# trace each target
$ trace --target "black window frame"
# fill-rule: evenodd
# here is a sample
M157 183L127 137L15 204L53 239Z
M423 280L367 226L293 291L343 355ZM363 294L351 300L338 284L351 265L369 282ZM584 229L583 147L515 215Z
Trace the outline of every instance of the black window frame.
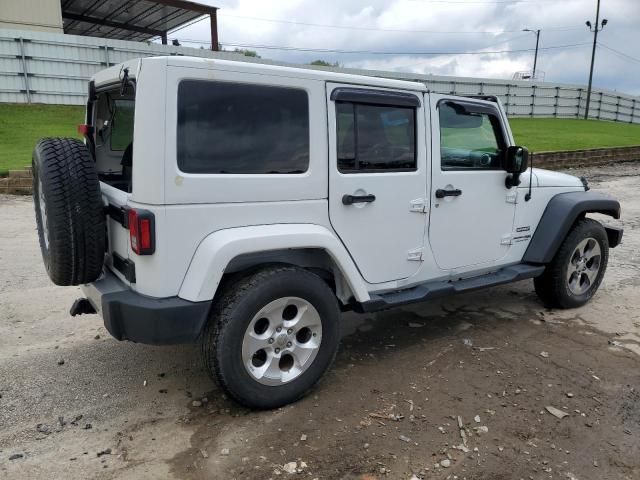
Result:
M480 172L485 171L504 171L503 166L493 166L490 168L464 167L451 167L443 168L442 160L442 127L440 124L440 107L442 104L451 103L463 106L470 113L484 114L494 118L499 126L498 131L492 121L493 130L496 137L501 154L504 155L509 145L508 137L502 117L499 110L496 106L477 103L472 101L468 101L453 99L441 99L437 104L436 108L438 112L439 125L440 151L440 167L441 171L476 171Z
M311 166L312 136L311 127L311 104L309 91L301 86L288 86L228 80L195 78L183 78L178 83L176 90L176 135L176 166L179 172L189 175L208 176L214 175L227 176L248 176L265 175L272 176L276 175L287 176L301 176L309 173ZM292 90L304 93L306 100L307 122L307 138L308 154L306 166L304 170L293 172L199 172L184 170L179 154L179 123L178 119L180 111L180 87L187 82L194 82L212 84L222 84L239 85L254 88L258 87L273 88L283 90Z
M356 100L340 100L334 93L331 98L335 98L335 105L342 104L348 104L353 106L354 151L354 156L355 166L359 167L358 150L358 123L357 119L358 115L357 110L358 105L365 106L395 108L405 110L411 110L413 118L413 144L414 162L415 166L411 168L374 169L370 168L361 169L357 168L353 169L341 169L339 163L340 159L338 156L339 151L338 138L338 111L336 107L336 167L340 174L346 174L371 173L382 174L387 173L418 172L417 114L417 110L421 104L416 96L412 95L410 96L416 99L417 103L384 101L373 102ZM391 95L387 99L394 99ZM377 97L369 97L373 99ZM341 90L337 89L334 92Z

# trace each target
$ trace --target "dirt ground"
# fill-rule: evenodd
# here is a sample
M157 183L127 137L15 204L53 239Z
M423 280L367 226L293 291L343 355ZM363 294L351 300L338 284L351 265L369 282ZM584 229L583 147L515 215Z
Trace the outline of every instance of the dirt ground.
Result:
M154 347L118 342L109 336L97 316L69 317L68 309L80 290L52 286L44 272L37 243L31 199L0 196L0 478L131 479L296 479L640 479L640 458L640 164L628 164L584 171L595 189L614 193L623 203L624 244L612 251L605 282L591 304L572 311L549 311L539 303L530 281L373 315L344 314L344 340L334 368L310 396L293 405L271 412L251 412L226 399L204 372L195 346ZM560 420L545 409L552 406L568 415ZM458 418L467 439L463 445Z

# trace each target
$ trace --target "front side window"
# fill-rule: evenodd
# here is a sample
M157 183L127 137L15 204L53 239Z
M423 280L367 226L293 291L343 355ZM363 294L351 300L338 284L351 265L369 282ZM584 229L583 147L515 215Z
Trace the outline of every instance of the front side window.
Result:
M473 106L451 102L443 102L438 106L440 123L441 147L441 170L465 170L469 169L490 170L501 169L501 157L506 147L500 121L497 115L489 112L482 108L474 111Z
M179 169L186 173L219 174L295 174L307 172L309 164L309 110L307 93L300 89L259 85L195 80L184 80L178 86L178 101L177 158Z
M336 102L337 120L337 136L338 170L343 173L406 171L416 171L415 108L369 105L347 102Z

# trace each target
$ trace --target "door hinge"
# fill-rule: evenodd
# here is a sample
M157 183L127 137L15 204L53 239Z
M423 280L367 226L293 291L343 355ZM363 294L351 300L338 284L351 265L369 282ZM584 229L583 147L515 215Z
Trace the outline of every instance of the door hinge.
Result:
M427 208L425 200L426 199L420 198L410 201L410 211L413 212L421 213L425 213L427 212Z
M407 258L407 260L412 261L422 261L423 259L423 248L419 248L408 251Z
M500 245L510 245L512 244L513 236L512 234L506 234L501 237Z
M506 203L517 204L518 196L518 189L516 188L512 188L506 195Z

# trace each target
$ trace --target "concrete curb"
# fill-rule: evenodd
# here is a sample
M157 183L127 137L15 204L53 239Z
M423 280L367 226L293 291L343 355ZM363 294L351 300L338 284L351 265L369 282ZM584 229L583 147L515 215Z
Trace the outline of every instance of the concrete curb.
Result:
M591 149L585 150L546 152L539 152L532 155L533 163L535 167L546 168L552 170L558 170L570 167L584 167L626 162L635 161L640 161L640 145L638 146Z
M10 170L8 176L0 178L0 193L6 194L27 195L32 195L32 172L31 167L25 167L24 169L18 170Z

